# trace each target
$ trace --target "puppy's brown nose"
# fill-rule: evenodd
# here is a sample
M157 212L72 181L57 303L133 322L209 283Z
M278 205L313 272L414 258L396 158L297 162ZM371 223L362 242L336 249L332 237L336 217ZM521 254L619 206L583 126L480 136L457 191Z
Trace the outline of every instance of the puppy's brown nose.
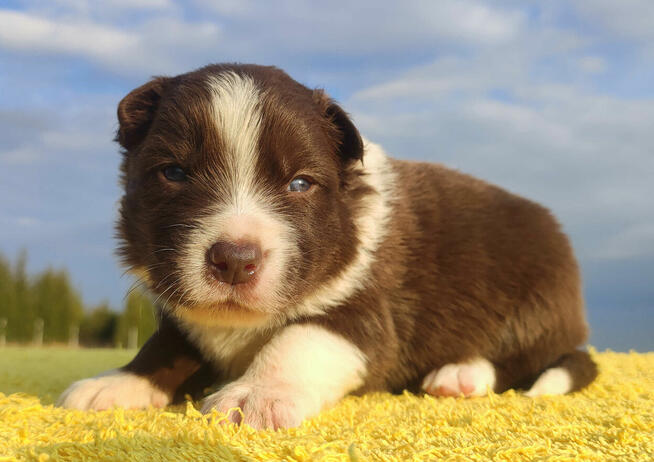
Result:
M219 241L210 248L207 254L208 264L213 275L217 280L234 285L249 281L258 270L261 264L261 251L258 245L247 243L235 243Z

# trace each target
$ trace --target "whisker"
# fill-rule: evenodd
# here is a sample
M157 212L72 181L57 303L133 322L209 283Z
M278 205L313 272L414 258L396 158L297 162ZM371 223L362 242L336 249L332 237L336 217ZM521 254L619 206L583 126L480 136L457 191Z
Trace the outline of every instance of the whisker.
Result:
M130 294L136 290L138 288L143 286L147 286L147 281L143 278L139 278L133 283L127 291L125 295L123 296L122 301L123 303L128 298Z
M166 301L163 305L164 307L168 306L168 304L170 300L174 295L176 293L180 290L181 287L179 287L173 291L168 297Z
M144 269L148 271L163 265L167 264L167 262L159 262L151 265L145 266ZM125 275L131 271L135 270L136 268L132 266L130 266L124 271L122 273L120 277L124 277Z
M157 303L160 298L169 290L174 287L174 284L170 284L163 292L162 291L159 295L154 301L153 304L154 305L156 306Z
M179 224L175 224L169 225L164 227L165 229L177 227L182 227L192 229L197 229L197 226L189 225L190 224L177 223Z
M179 303L180 305L184 305L184 299L187 294L191 289L192 288L187 288L182 294L180 298L180 302Z
M169 251L176 252L177 250L178 249L168 248L160 248L162 249L155 250L153 253L153 255L160 252Z
M176 271L172 271L167 275L155 286L154 290L156 290L166 281L172 276L176 275Z

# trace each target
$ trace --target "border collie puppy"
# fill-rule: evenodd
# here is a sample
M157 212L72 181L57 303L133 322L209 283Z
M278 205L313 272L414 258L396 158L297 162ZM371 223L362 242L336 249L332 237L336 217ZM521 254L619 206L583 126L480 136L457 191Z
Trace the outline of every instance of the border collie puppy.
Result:
M230 420L260 428L294 427L345 395L376 391L422 390L436 396L478 396L520 387L530 396L568 393L589 385L598 372L588 353L577 348L588 339L579 271L570 243L546 208L442 165L394 160L380 146L363 139L345 112L321 90L308 89L275 67L229 64L210 66L175 77L159 77L132 91L119 103L117 140L123 148L122 183L124 187L118 227L123 260L149 287L161 303L159 328L127 366L72 384L58 402L66 408L88 409L161 407L214 386L220 387L204 399L202 410L229 412Z

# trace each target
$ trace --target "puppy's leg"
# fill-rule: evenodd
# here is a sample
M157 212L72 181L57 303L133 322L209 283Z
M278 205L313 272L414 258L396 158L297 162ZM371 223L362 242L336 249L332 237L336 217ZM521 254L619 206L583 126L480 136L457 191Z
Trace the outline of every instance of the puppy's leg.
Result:
M243 376L207 398L202 409L205 413L215 409L225 413L234 408L240 408L244 414L232 411L228 418L234 422L247 424L255 428L282 428L298 426L304 419L318 413L324 405L335 402L351 391L362 385L366 371L366 357L356 346L343 337L317 325L302 324L286 327L261 349Z
M596 377L598 373L597 366L587 352L576 350L561 357L541 374L530 389L525 394L526 396L535 397L543 395L554 395L563 394L582 389L591 383Z
M84 410L101 410L113 407L134 408L163 407L187 394L195 394L211 384L216 377L209 365L204 362L201 355L179 330L173 321L164 317L158 329L129 364L119 369L108 371L93 378L86 379L73 383L59 398L57 405L68 408Z
M489 389L494 390L496 379L496 374L494 366L488 360L481 358L477 358L466 362L446 365L429 373L423 381L422 388L428 393L435 396L456 396L463 395L467 397L486 395Z

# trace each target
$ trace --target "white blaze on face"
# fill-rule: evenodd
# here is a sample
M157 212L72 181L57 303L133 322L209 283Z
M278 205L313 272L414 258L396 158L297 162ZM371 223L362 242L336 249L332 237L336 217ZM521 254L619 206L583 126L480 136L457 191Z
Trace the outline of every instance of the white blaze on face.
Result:
M290 224L275 214L270 200L271 192L262 187L262 183L257 177L257 166L262 119L261 106L261 93L252 78L227 72L210 78L207 83L212 95L210 110L222 151L218 153L223 161L224 169L211 172L217 199L214 212L204 218L196 220L194 228L187 235L181 258L182 303L186 300L208 304L224 302L229 292L238 300L257 310L264 311L278 303L283 274L289 255L296 251L290 238L292 230ZM246 292L226 287L220 288L208 277L205 256L208 249L218 240L227 241L247 241L260 245L263 257L262 267L257 277L256 284Z
M258 156L258 147L261 134L262 115L260 109L261 94L252 78L228 72L217 76L210 77L208 82L212 95L212 104L210 108L223 149L221 155L225 162L226 168L218 185L230 197L234 213L238 215L250 213L249 206L261 197L256 192L256 164Z

